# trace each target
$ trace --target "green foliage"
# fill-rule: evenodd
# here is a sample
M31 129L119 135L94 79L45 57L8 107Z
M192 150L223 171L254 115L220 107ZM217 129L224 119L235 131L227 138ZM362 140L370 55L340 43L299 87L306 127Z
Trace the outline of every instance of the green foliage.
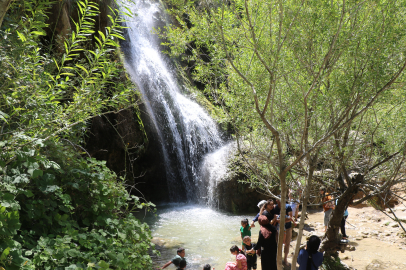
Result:
M151 248L151 234L148 226L135 218L132 213L143 208L152 209L154 205L127 193L123 181L107 168L105 162L89 158L85 158L71 146L83 143L88 120L95 116L136 106L138 99L133 86L126 77L119 59L118 40L123 39L120 12L111 8L110 23L105 32L95 32L95 17L100 15L97 4L87 0L77 1L78 19L72 32L62 43L63 53L44 47L43 38L46 34L46 15L53 2L46 0L26 0L21 3L14 0L0 31L0 148L0 266L8 270L19 269L149 269L152 263L148 253Z
M335 258L333 257L325 256L323 262L322 266L319 268L322 270L345 270L348 269L344 266L343 266L339 257Z
M378 194L389 194L394 186L405 187L403 174L406 160L406 135L404 125L406 119L405 100L406 32L401 29L406 22L406 7L402 1L276 1L246 0L206 2L167 0L171 7L170 12L177 20L177 24L169 25L163 32L167 38L171 54L189 63L189 72L195 80L206 86L206 90L222 107L233 128L240 156L234 168L248 176L246 182L263 192L272 195L280 193L283 207L288 189L297 186L302 183L305 207L312 188L324 184L330 188L356 192L361 189L368 198ZM324 242L326 254L335 252L335 230L340 224L332 224L326 234L328 239ZM339 222L349 201L339 200L340 204L333 213L332 222ZM278 263L282 260L282 249L283 233L281 233L278 249ZM355 186L350 173L363 174Z
M137 208L152 207L151 203L141 203L139 198L128 194L123 185L117 182L115 174L106 168L104 161L78 159L77 155L65 148L60 158L70 161L60 166L43 158L40 153L24 152L10 165L5 168L6 172L3 176L4 185L1 186L1 220L2 224L1 235L6 240L1 247L5 255L8 251L14 259L10 264L2 263L10 269L18 269L26 262L25 268L33 267L43 269L62 269L75 266L84 269L95 267L102 261L116 269L134 269L133 266L138 265L135 269L146 267L151 263L148 253L151 235L147 225L138 221L131 213ZM29 174L33 167L42 171L42 175ZM129 202L135 205L129 209Z
M402 130L406 115L404 108L404 79L405 53L403 44L406 37L400 26L406 22L406 10L400 1L385 2L295 1L217 1L209 5L197 4L193 1L169 1L171 13L179 22L166 28L171 54L179 57L193 66L191 73L194 79L206 85L206 90L221 103L240 143L241 149L254 184L266 192L284 172L289 181L307 176L310 154L318 156L325 168L333 169L335 175L331 178L323 175L322 181L334 181L343 168L338 160L344 161L349 168L366 172L369 168L392 153L405 150L406 137ZM403 159L400 155L387 169L379 172L379 178L395 169ZM380 145L371 152L365 150L371 145Z
M123 39L121 21L118 10L111 10L110 25L103 34L100 30L97 36L92 29L95 25L94 17L98 14L98 7L94 3L86 1L78 1L79 19L75 24L75 28L70 37L63 42L65 50L60 59L50 55L40 41L40 37L45 34L45 9L50 5L48 1L27 1L26 6L33 6L39 4L31 9L24 10L26 13L17 24L4 25L2 33L2 49L0 55L0 68L5 71L0 75L2 99L0 105L1 117L4 121L3 129L2 150L8 151L10 156L7 162L15 156L14 149L18 149L22 145L31 144L39 140L57 140L61 136L66 135L80 139L77 133L83 134L83 128L87 120L94 116L104 112L108 109L114 110L134 106L138 99L127 79L123 78L123 71L122 64L117 60L118 44L117 39ZM96 49L90 49L92 36L96 41ZM14 11L18 3L14 3L10 12Z

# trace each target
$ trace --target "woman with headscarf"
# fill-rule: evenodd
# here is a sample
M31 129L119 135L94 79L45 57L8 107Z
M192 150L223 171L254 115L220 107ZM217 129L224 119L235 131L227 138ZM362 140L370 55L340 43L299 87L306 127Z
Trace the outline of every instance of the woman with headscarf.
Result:
M261 225L257 244L254 249L257 250L262 248L261 253L261 262L262 270L276 270L277 268L276 258L277 252L277 244L276 239L277 231L275 227L270 224L268 219L265 215L261 215L258 219L259 224Z
M297 261L299 265L300 265L299 270L318 270L318 267L322 265L323 259L323 253L319 252L318 251L321 241L319 237L314 235L310 237L305 249L300 250L299 255Z
M276 223L276 218L274 208L274 204L273 200L268 200L261 209L260 213L261 215L265 215L268 219L271 225L275 225Z

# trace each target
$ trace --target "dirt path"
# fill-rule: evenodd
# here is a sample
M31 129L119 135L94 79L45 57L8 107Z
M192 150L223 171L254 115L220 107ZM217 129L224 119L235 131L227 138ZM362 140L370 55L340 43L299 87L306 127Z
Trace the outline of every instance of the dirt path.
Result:
M349 237L349 243L346 249L352 249L339 254L343 262L354 269L361 270L402 269L406 269L406 240L405 235L397 223L393 221L383 213L371 207L363 207L357 208L349 207L349 213L348 222L346 226L346 232ZM313 234L319 235L323 235L323 213L321 210L313 211L308 214L309 219L306 221L305 234L309 236ZM395 214L401 219L406 220L406 207L403 205L395 208ZM291 249L292 253L297 241L291 241ZM302 243L306 242L304 237Z

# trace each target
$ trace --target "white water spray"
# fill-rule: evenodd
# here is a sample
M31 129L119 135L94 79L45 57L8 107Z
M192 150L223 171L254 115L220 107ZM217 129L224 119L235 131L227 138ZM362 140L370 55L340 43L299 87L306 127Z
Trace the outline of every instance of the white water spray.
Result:
M161 53L159 47L159 38L153 34L153 29L158 23L162 22L159 17L163 17L164 14L158 3L152 3L148 1L138 1L137 5L125 3L136 16L130 18L126 18L128 30L126 38L129 43L125 51L126 59L125 63L132 80L137 84L142 94L148 113L160 140L165 166L169 190L169 196L176 201L178 191L185 189L187 201L196 201L200 198L206 196L207 186L200 175L202 160L205 154L213 152L224 144L216 124L202 107L182 92L175 76L176 70L172 68L170 63ZM205 175L209 175L206 169L202 169L206 171ZM207 160L203 164L208 164Z

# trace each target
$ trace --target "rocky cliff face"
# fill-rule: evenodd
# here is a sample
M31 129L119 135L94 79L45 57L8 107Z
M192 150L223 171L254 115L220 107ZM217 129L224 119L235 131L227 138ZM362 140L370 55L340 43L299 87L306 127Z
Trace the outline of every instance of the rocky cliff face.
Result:
M142 194L146 200L150 200L155 202L160 201L167 200L167 189L165 177L165 170L157 144L154 140L152 134L146 134L138 115L133 109L129 109L116 114L109 114L105 116L99 116L92 119L86 142L86 148L91 156L99 160L105 160L109 168L127 180L128 189L135 195L139 196Z
M216 188L216 194L218 202L218 208L224 210L235 213L244 212L254 212L258 211L257 205L259 201L269 199L269 196L266 196L259 193L254 189L250 188L249 184L240 183L239 181L246 177L242 175L234 175L234 176L224 180L219 183Z
M84 146L90 156L99 160L105 160L109 168L116 172L118 176L125 177L128 188L134 195L143 196L148 200L155 202L168 201L168 190L164 165L160 145L152 124L150 124L149 117L141 105L138 113L133 109L124 110L119 113L94 117L89 124L89 129ZM228 211L236 212L247 211L257 211L256 206L259 200L265 198L247 185L239 182L244 176L231 173L219 181L215 188L218 208ZM49 14L47 35L44 41L54 49L55 53L64 53L63 40L71 34L71 29L77 19L76 5L74 1L58 1L52 7ZM115 2L111 0L105 1L92 0L99 5L100 15L96 17L96 31L104 31L109 22L109 7Z
M99 160L105 160L108 167L121 177L125 177L128 188L134 195L140 196L144 196L146 200L159 201L168 199L166 194L167 189L165 177L165 172L159 149L153 133L148 127L144 130L143 122L141 116L147 123L148 116L141 113L137 113L135 109L124 110L117 114L110 114L95 117L90 121L89 128L84 146L90 156ZM75 1L71 0L57 1L49 10L47 23L50 25L46 30L47 34L44 38L43 42L51 48L55 54L61 54L65 52L64 41L72 32L72 27L76 26L74 23L78 18L78 11ZM109 7L115 8L115 1L111 0L105 0L103 1L89 0L99 5L100 15L95 17L95 32L100 31L104 32L110 21L108 17L111 13ZM126 79L123 75L120 79ZM141 105L140 110L143 111Z
M245 171L244 166L244 162L240 157L236 145L233 141L216 152L206 156L203 164L206 166L204 169L202 177L208 187L208 201L213 207L235 213L244 212L254 212L258 211L257 205L260 200L269 199L269 196L263 195L259 193L254 189L250 187L250 184L246 183L247 176L240 171Z

